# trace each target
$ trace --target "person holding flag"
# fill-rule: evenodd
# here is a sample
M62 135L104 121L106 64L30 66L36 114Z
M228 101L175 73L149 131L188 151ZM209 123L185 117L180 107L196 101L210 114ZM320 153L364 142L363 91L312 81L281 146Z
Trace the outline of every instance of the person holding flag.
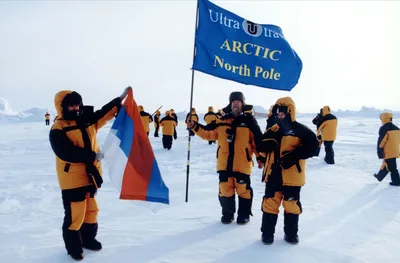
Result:
M51 146L56 156L56 169L65 212L64 221L62 228L63 238L67 252L74 260L83 260L83 248L97 251L102 249L102 244L96 238L98 227L97 216L99 211L95 196L102 183L102 167L100 162L104 156L99 148L96 134L108 121L115 117L121 107L121 101L125 99L131 87L127 87L120 96L114 99L97 111L93 113L93 106L83 106L82 97L76 91L62 90L56 94L54 101L58 117L52 127L49 136Z
M250 114L244 112L253 106L246 105L244 95L240 92L231 92L229 99L229 104L224 110L228 113L221 118L205 126L200 124L196 121L188 121L187 127L202 139L207 140L218 140L217 161L217 173L219 173L219 199L222 209L222 215L221 222L225 224L231 223L234 219L234 215L236 211L235 190L238 195L239 203L237 221L238 224L244 224L248 223L250 219L253 197L253 191L251 185L250 177L253 165L252 156L253 149L261 142L262 133L256 119ZM261 156L257 157L260 170L265 160Z

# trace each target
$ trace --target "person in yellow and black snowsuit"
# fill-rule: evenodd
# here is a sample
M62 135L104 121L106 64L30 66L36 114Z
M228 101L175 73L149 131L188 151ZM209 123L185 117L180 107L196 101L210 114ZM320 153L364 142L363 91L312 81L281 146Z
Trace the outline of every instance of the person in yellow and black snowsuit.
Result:
M280 206L283 200L284 214L284 226L285 240L290 243L298 243L298 226L299 216L302 212L300 200L300 191L305 182L306 159L316 156L319 147L319 143L315 133L305 126L296 121L296 111L295 104L290 97L285 97L278 100L272 109L272 113L269 119L267 129L263 135L262 143L257 148L258 152L267 154L263 172L263 180L266 184L265 193L262 204L263 215L261 228L262 236L262 242L265 244L272 244L274 240L275 227L277 222Z
M188 124L189 122L190 118L190 116L192 121L197 122L199 121L198 114L197 116L196 109L194 108L192 108L190 114L189 112L186 116L185 123ZM190 129L188 129L189 133L189 136L193 136L196 134Z
M45 118L45 124L47 127L50 123L50 114L47 112L46 111Z
M326 154L324 160L328 164L335 164L334 158L334 154L333 145L337 135L337 131L338 121L336 117L332 114L329 106L324 106L321 110L319 115L315 118L314 118L313 122L317 127L317 138L324 143L325 149Z
M377 154L379 159L383 159L383 163L381 168L378 174L373 174L378 181L382 181L390 171L391 179L390 185L395 186L400 186L400 181L399 172L397 168L396 159L400 157L400 131L398 127L392 123L393 119L393 113L385 112L380 115L382 125L379 131L379 135L377 145Z
M219 120L223 115L223 113L222 109L218 109L217 113L216 114Z
M57 93L54 100L55 106L57 110L58 117L52 127L49 136L51 146L56 156L56 169L64 207L64 222L62 228L63 238L67 252L72 258L79 260L83 258L83 248L94 250L99 250L103 247L96 239L97 232L98 228L97 217L99 209L95 197L95 195L102 184L102 170L100 161L104 156L100 151L98 144L96 135L98 131L102 127L117 114L121 106L121 101L125 98L130 87L124 90L121 96L114 99L99 110L93 113L93 106L83 106L82 97L75 91L64 90Z
M234 215L236 211L235 189L239 200L237 219L237 224L245 224L249 222L252 208L253 192L250 177L253 165L252 154L253 150L261 140L262 133L258 123L252 115L244 113L245 110L253 106L244 104L245 98L241 92L231 92L229 99L229 104L225 109L228 113L220 119L205 126L193 121L188 123L188 128L192 129L199 137L205 140L218 140L217 159L217 172L219 175L219 199L222 210L221 222L225 224L231 223L234 219ZM258 160L261 164L265 161L260 156Z
M170 111L166 111L165 115L166 116L162 118L160 124L162 128L163 138L162 136L162 141L164 149L166 149L170 150L172 147L174 131L177 124L176 120L173 116L172 118Z
M174 127L174 133L173 137L176 141L177 138L177 134L176 127L177 125L178 127L178 117L174 110L175 109L170 109L170 116L174 118L176 122L176 126Z
M160 118L161 114L159 110L157 110L154 117L154 126L155 128L154 137L159 137L159 136L158 132L159 134L160 122Z
M153 121L152 115L151 115L147 112L144 111L144 107L141 105L139 105L138 108L140 112L140 114L145 131L147 134L147 136L149 136L150 128L150 123L154 122Z
M216 121L218 118L218 117L215 112L214 114L214 110L213 106L209 106L208 108L208 112L204 115L204 121L205 121L207 125L211 123ZM208 141L208 142L210 146L212 143L216 143L216 141L214 140L212 140Z

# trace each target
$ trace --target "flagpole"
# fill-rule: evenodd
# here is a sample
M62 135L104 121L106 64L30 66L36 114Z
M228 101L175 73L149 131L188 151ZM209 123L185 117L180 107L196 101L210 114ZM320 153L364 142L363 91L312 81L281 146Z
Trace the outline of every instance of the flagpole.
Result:
M191 137L189 132L188 141L188 146L187 161L186 182L186 191L185 202L188 202L189 179L190 163L190 153ZM194 36L193 57L193 61L192 65L193 65L195 57L196 49L196 32L198 23L199 9L199 1L197 0L196 3L196 10L195 31ZM191 89L190 105L189 112L189 121L192 121L192 113L191 115L193 104L193 100L194 80L194 69L192 68Z
M155 113L163 107L163 105L162 105L152 114L150 115L154 116L152 115L157 114Z

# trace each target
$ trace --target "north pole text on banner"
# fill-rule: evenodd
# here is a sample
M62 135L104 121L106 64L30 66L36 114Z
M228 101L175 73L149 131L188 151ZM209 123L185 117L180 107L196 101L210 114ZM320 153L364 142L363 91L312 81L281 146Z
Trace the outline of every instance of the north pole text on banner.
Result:
M298 55L291 47L285 38L280 27L273 25L256 24L222 8L214 4L207 0L199 0L199 18L195 41L196 49L196 53L193 64L193 69L218 77L231 80L245 84L280 90L285 90L290 91L298 82L302 69L302 62Z

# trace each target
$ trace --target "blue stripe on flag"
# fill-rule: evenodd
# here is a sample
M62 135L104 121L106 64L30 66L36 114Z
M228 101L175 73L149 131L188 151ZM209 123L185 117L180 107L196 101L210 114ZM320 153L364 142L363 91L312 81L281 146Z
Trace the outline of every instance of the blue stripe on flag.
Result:
M134 125L133 121L127 113L126 111L126 107L124 105L120 110L115 121L114 122L111 129L115 130L117 131L116 136L120 139L121 143L120 142L120 147L123 151L125 155L129 158L130 153L132 145L134 130Z
M158 202L162 203L169 204L169 190L165 184L161 176L161 175L156 159L154 159L152 168L152 172L150 180L148 187L146 199L147 201Z

